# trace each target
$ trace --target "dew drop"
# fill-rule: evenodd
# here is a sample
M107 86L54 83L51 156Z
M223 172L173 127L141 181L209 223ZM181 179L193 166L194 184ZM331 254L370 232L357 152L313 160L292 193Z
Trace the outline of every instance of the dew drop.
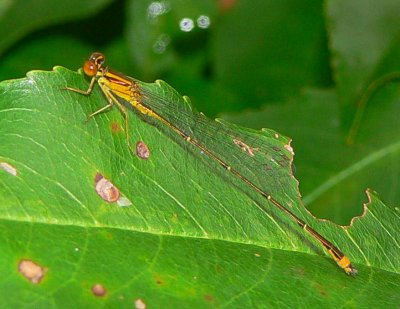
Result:
M194 23L192 19L188 18L184 18L180 21L179 26L180 24L180 29L185 32L189 32L193 30L194 26Z

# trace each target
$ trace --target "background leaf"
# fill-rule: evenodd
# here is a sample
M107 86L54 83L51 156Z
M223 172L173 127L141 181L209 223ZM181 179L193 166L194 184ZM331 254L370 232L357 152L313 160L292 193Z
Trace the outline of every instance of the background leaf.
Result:
M54 1L48 0L30 1L18 0L16 1L3 1L0 5L0 55L13 43L14 43L23 36L31 32L42 28L48 25L55 24L86 16L97 10L111 1L107 0L83 1L72 0L74 1Z

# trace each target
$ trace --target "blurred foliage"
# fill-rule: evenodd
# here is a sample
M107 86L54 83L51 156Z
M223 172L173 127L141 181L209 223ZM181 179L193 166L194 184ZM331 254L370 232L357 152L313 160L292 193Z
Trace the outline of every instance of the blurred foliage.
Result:
M273 128L294 138L296 175L305 201L315 214L345 224L354 216L361 213L361 204L365 199L364 190L368 187L379 190L383 199L392 204L400 204L399 179L399 149L394 146L399 139L398 123L393 116L399 113L399 93L397 85L391 84L369 102L353 146L346 145L345 139L357 109L357 102L370 83L388 73L399 70L400 4L397 0L372 1L359 0L348 2L333 0L324 2L319 0L257 1L224 0L114 1L104 0L88 1L0 1L0 80L22 77L32 69L49 70L57 64L76 70L92 51L98 50L106 54L110 66L128 75L146 81L164 79L181 93L189 95L196 108L211 117L230 114L229 119L247 126ZM308 95L310 89L323 95Z

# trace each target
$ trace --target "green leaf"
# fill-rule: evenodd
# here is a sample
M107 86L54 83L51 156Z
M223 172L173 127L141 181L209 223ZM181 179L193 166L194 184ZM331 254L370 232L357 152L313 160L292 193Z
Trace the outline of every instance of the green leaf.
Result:
M150 125L130 112L131 144L141 140L150 148L150 159L144 160L129 154L123 130L124 122L120 113L115 109L97 116L85 125L83 121L88 114L107 104L98 88L88 97L60 89L66 86L87 90L88 84L81 75L59 67L52 72L30 72L27 78L2 82L0 86L0 167L0 253L2 257L0 265L2 298L10 306L63 307L133 306L143 302L150 307L188 307L231 306L238 307L287 305L294 307L331 305L396 305L399 300L396 283L399 271L398 210L388 208L372 192L367 193L372 201L362 218L355 219L352 226L344 228L312 217L301 204L295 179L291 177L289 165L280 169L281 177L264 180L272 186L266 189L299 216L342 249L352 260L360 273L356 279L346 276L316 243L281 212L249 191L244 184L238 182L188 145L184 147L167 132ZM263 147L277 147L291 159L286 138L269 129L259 132L222 122L220 128L229 128L243 138ZM131 204L106 203L96 192L95 184L99 172L110 181ZM189 108L186 100L165 83L149 84L140 83L148 92L169 100L176 110ZM24 277L21 261L33 261L45 275L36 284ZM102 297L93 295L92 286L100 284L107 290ZM223 156L229 158L242 149L227 148ZM216 131L209 134L216 134L217 142L224 143ZM258 206L263 204L268 210L266 215Z
M40 0L36 1L4 1L0 2L0 55L2 55L7 48L23 36L29 33L42 28L48 25L55 24L68 21L72 19L81 18L99 10L111 1L109 0L81 1L77 0L63 0L59 1L45 0Z

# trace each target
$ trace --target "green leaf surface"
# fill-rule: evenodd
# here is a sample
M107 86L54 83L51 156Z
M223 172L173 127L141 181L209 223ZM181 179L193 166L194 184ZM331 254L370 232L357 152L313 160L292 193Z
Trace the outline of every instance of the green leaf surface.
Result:
M19 0L15 1L2 1L0 4L0 55L2 55L7 48L23 36L33 31L44 27L48 25L55 24L86 16L104 7L111 0L94 0L90 1L70 0L64 1L40 0L32 1Z
M290 166L278 170L287 177L265 180L273 186L266 189L299 216L342 249L352 260L360 273L355 279L345 275L316 243L279 211L252 193L242 184L187 145L183 146L166 132L148 124L132 113L130 119L131 144L142 140L150 149L150 159L143 160L130 154L126 145L121 114L115 109L97 116L85 125L83 121L87 115L105 105L106 101L97 87L90 97L60 89L66 86L87 89L88 84L81 75L59 67L53 72L31 71L25 79L7 81L0 83L0 163L0 246L2 278L0 284L9 306L56 307L68 305L89 307L108 306L132 307L143 302L152 307L267 306L340 306L378 305L395 306L400 297L397 287L399 268L399 246L398 241L399 211L385 206L373 192L367 192L371 201L362 218L355 219L351 227L344 228L312 217L301 204L296 181L290 176ZM239 136L269 147L274 145L290 157L286 138L269 129L259 132L220 122L221 128L229 128ZM98 172L111 181L132 204L125 207L103 201L94 188ZM176 111L190 108L185 100L165 83L139 84L149 92L170 100ZM21 260L30 260L43 267L44 277L37 285L23 277L19 268ZM107 291L102 297L92 295L92 286L100 283ZM226 148L225 158L233 157L243 149ZM268 213L261 211L259 205L267 207ZM217 133L218 142L225 143ZM379 291L379 299L373 294Z

